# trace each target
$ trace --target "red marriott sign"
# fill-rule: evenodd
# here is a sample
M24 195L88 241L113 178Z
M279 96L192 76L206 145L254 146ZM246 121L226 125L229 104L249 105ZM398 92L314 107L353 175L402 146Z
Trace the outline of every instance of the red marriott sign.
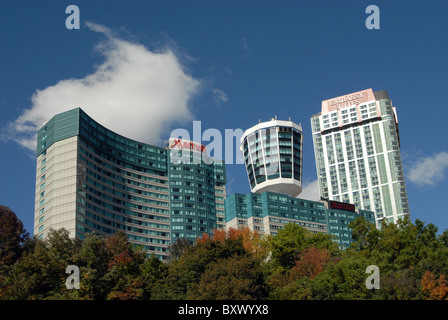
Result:
M355 212L355 205L353 204L344 203L335 201L328 201L329 207L331 209L343 210L348 211Z
M172 149L176 148L181 149L186 149L194 151L201 152L206 154L206 147L203 145L198 143L192 142L194 141L180 139L170 138L169 141L169 148Z

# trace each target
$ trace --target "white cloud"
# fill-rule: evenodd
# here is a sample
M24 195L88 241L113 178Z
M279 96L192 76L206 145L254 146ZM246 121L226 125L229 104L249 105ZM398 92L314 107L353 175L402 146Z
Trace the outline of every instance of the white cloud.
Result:
M32 105L15 120L2 130L3 139L12 140L31 150L35 150L37 130L54 115L77 107L81 108L94 119L111 130L130 138L147 143L158 144L169 135L169 126L175 123L193 120L189 105L191 98L200 90L201 82L188 75L176 55L167 47L154 52L139 44L130 42L116 37L110 29L94 23L86 23L89 29L106 35L107 39L98 45L97 49L104 58L104 62L97 66L95 72L80 79L67 79L41 90L36 90L31 99Z
M313 180L309 182L303 182L302 185L302 190L301 194L298 195L298 198L305 199L313 201L319 201L320 199L318 180Z
M407 176L410 182L420 186L434 186L445 179L444 172L448 167L448 152L440 152L440 153L430 156L422 158L415 163L409 170Z
M233 189L234 184L236 180L236 176L230 172L228 170L226 173L226 195L228 196L233 194L234 193L235 193Z
M211 90L212 92L213 98L217 106L220 107L222 103L228 102L229 99L227 94L222 90L218 89L213 89Z

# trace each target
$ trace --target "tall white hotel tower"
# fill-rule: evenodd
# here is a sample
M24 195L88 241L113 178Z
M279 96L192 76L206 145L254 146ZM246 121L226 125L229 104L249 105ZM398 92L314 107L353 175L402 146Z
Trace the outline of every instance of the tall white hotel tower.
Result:
M390 223L409 215L409 207L400 153L400 142L396 110L386 91L373 92L371 88L323 101L321 112L311 117L311 121L316 164L320 194L322 198L355 204L359 209L375 211L377 224L383 219Z

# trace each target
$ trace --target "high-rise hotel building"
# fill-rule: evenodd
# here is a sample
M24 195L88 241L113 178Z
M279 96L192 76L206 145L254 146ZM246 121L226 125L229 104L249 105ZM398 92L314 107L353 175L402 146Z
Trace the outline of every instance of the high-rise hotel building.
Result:
M301 125L290 121L278 120L274 118L270 121L260 123L246 130L242 135L240 149L244 158L250 186L252 192L248 194L233 194L225 199L227 228L240 228L245 227L265 235L274 235L285 225L289 223L295 223L314 233L327 233L335 236L334 241L342 248L347 248L352 241L352 232L349 223L359 217L363 217L372 223L376 220L372 211L358 209L352 204L343 203L334 201L311 201L298 198L302 190L302 163L303 137Z
M393 222L410 215L400 152L400 140L396 110L386 91L373 92L371 88L361 91L322 101L322 107L321 112L311 117L311 123L319 188L321 197L327 199L355 204L360 209L375 211L377 223L384 218L388 222Z
M122 136L106 128L95 121L78 108L54 116L38 131L34 236L42 239L50 229L66 228L72 238L77 237L83 239L89 232L106 236L119 231L124 231L132 243L143 246L149 253L153 253L163 259L167 257L169 244L178 238L186 238L194 241L204 233L213 234L213 229L225 227L225 167L223 162L210 159L205 153L205 147L194 142L171 138L167 147L161 147L142 143Z

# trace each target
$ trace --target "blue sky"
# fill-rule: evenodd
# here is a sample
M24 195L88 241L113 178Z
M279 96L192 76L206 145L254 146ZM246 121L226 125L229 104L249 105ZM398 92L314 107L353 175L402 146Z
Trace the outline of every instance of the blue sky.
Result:
M69 107L60 103L67 91L84 95L86 100L73 99L73 104L97 103L86 107L95 119L119 133L134 136L145 142L162 144L172 130L180 127L192 131L192 120L201 120L202 131L214 127L224 133L225 129L246 129L261 120L265 121L276 115L280 119L290 119L302 124L304 133L304 182L307 194L313 195L316 173L309 117L320 111L322 100L369 88L387 91L397 109L401 142L401 149L412 219L435 224L442 231L448 228L446 201L448 160L445 125L448 114L445 94L448 82L447 1L439 1L199 1L9 1L0 4L0 161L0 204L11 207L25 224L25 228L32 234L34 209L35 157L30 148L33 126L23 131L23 125L31 123L35 126L41 119ZM250 190L243 165L232 164L227 166L228 192L246 193ZM79 6L81 27L78 31L65 28L66 7L72 4ZM368 30L365 26L366 6L376 4L380 10L380 30ZM108 111L110 100L118 101L129 116L117 121L116 113ZM166 108L145 107L155 91L158 98L150 103L166 103ZM164 79L160 84L140 75L149 69L157 79ZM102 82L101 75L109 76L114 81ZM107 90L116 86L121 90ZM72 103L70 96L65 101Z

